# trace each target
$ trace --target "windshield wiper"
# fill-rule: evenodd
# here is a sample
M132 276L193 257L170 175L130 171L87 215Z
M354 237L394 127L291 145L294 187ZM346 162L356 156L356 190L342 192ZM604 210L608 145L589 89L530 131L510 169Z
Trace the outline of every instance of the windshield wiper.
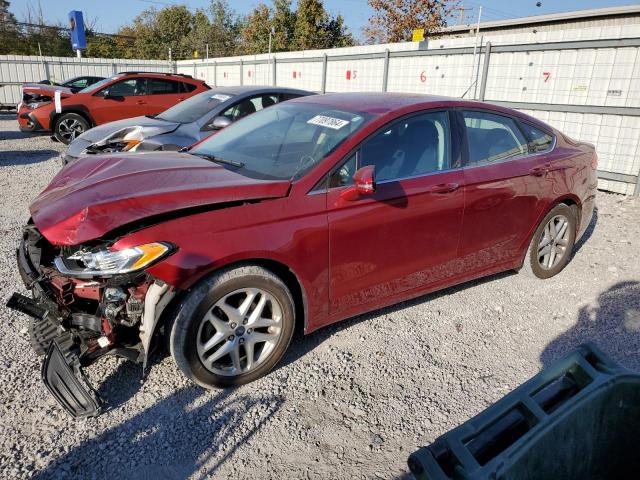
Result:
M195 153L195 152L191 154L199 156L216 163L229 165L237 167L243 167L244 163L236 161L223 159L219 157L217 157L213 155L201 153Z

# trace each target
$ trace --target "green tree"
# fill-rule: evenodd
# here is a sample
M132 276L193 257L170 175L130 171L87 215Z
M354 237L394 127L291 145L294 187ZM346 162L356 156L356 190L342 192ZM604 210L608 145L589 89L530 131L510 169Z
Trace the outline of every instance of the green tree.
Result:
M180 51L185 53L185 56L193 55L194 52L198 52L199 57L202 58L206 55L206 46L208 42L208 38L211 28L208 16L206 15L205 11L199 9L192 15L190 25L189 31L184 37L181 42L181 46Z
M273 24L273 12L265 3L260 3L254 9L245 19L241 31L241 42L239 48L244 54L256 54L268 52L269 37Z
M236 14L229 6L226 0L211 0L209 8L209 12L211 19L211 25L208 40L210 56L218 57L231 55L236 52L238 45L242 26L240 20Z
M353 39L347 32L342 17L331 18L325 9L321 0L299 0L296 12L296 17L293 42L294 49L304 50L308 49L329 48L337 46L348 46L353 44Z
M272 52L292 50L290 48L294 38L296 19L296 13L291 8L291 0L274 0L274 6L272 18L272 25L274 33L272 40Z
M9 11L10 3L8 0L0 0L0 54L11 54L18 53L17 48L20 43L21 35L18 28L17 28L15 16Z

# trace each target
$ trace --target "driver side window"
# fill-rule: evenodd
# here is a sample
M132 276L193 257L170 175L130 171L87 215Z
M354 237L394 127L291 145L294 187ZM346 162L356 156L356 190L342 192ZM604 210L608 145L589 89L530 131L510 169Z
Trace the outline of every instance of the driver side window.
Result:
M450 165L450 148L448 114L445 110L415 115L395 122L385 127L364 142L355 154L333 173L329 179L329 188L352 185L352 177L356 170L368 165L375 165L375 177L378 182L394 180L418 176L449 169Z
M262 95L246 98L230 107L221 114L234 122L246 116L261 110L277 103L277 96L275 95L264 94Z
M146 78L133 78L119 81L104 88L98 92L99 97L108 95L114 97L122 97L146 95Z

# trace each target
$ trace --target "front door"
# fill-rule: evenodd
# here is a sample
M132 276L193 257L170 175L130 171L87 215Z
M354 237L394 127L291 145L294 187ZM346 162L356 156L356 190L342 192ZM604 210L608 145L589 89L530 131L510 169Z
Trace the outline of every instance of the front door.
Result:
M457 142L451 142L448 111L433 111L415 114L389 124L367 139L329 178L327 199L330 251L330 315L336 317L347 315L361 304L383 304L386 297L398 298L446 282L455 272L448 268L456 258L463 213L463 173L458 167ZM346 200L340 196L350 184L353 173L360 167L373 164L376 174L376 189L374 193L354 200Z
M121 119L145 115L148 113L148 98L146 90L146 78L138 77L134 77L121 80L105 87L99 91L94 96L96 97L91 107L91 113L96 123L101 124Z

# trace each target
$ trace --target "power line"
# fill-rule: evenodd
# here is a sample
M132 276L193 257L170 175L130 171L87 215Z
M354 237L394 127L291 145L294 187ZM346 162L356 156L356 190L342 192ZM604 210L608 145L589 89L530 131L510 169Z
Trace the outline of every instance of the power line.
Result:
M15 21L11 20L0 20L0 24L9 24L22 27L38 28L43 29L48 29L66 32L68 33L70 29L63 27L41 24L36 24L32 23ZM94 35L107 36L111 37L124 38L134 40L138 37L133 36L116 34L112 34L99 32L90 31Z

